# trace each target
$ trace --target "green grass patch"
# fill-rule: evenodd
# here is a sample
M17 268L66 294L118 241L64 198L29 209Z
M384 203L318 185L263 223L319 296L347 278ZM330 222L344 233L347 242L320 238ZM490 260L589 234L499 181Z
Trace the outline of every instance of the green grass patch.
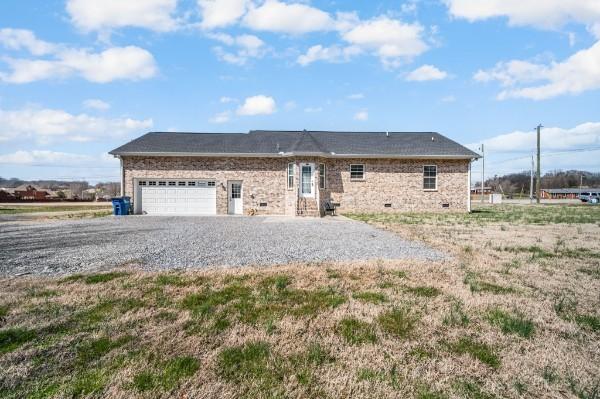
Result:
M453 302L450 306L449 312L444 316L443 323L446 325L456 327L465 327L469 324L470 320L468 316L464 310L462 303L458 302Z
M0 305L0 320L7 316L9 312L10 308L8 305Z
M525 338L529 338L534 334L535 326L532 320L520 313L516 313L512 314L498 308L496 308L489 311L486 318L493 325L499 327L504 334L515 334Z
M124 277L128 275L128 273L122 272L110 272L106 273L94 274L85 276L84 281L87 284L95 284L108 282L118 278Z
M586 314L579 314L575 316L575 321L581 328L588 329L594 332L600 332L600 317L598 316Z
M413 331L419 318L406 307L396 307L392 309L381 313L377 319L377 321L381 329L386 333L398 338L407 338Z
M453 387L457 394L459 394L461 398L470 399L492 399L496 398L496 396L485 391L478 382L466 380L462 380L453 384Z
M422 297L430 298L435 297L441 294L440 290L434 287L426 286L419 286L415 287L406 287L405 290L410 293L417 296Z
M98 394L104 390L108 381L108 377L106 370L102 369L95 370L92 370L79 372L74 375L70 385L67 390L72 398L76 398L88 396L98 396Z
M78 360L83 364L88 364L98 360L113 350L124 345L133 338L130 336L124 336L113 340L108 337L101 337L96 339L83 341L77 348L77 352Z
M600 267L595 267L597 268L581 268L577 269L578 272L583 273L592 277L593 278L600 279Z
M388 301L387 295L383 293L367 291L359 292L352 294L353 298L358 300L362 302L377 304L383 303Z
M377 343L377 338L374 327L372 324L353 318L343 318L338 325L338 332L350 345L359 345L367 343Z
M4 330L0 330L0 355L6 353L10 352L18 348L26 343L36 339L37 333L33 330L28 329L24 328L11 328Z
M500 366L500 360L494 349L490 346L484 343L478 342L468 337L462 337L458 341L448 344L448 349L452 352L460 355L467 354L485 364L495 369Z
M134 375L132 385L134 389L140 392L150 391L156 388L157 384L157 379L155 374L151 372L147 371L143 371Z
M176 388L182 380L192 377L200 369L200 364L198 360L189 356L183 356L170 359L162 363L157 367L159 371L155 372L148 370L144 370L139 372L134 375L130 387L139 392L144 392L159 389L170 391Z
M516 292L515 288L510 287L506 287L492 283L481 280L477 274L471 271L467 271L464 278L463 282L469 286L471 292L476 293L490 293L500 295L504 294L508 294Z
M165 389L170 390L176 387L182 379L191 377L196 373L200 366L198 360L192 357L186 356L181 357L177 357L170 360L165 364L161 379L160 377L161 384Z

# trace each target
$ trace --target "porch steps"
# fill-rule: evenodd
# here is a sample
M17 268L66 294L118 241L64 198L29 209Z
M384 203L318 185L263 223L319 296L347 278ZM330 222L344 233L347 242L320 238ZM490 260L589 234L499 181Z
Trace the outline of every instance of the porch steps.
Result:
M320 216L320 213L317 204L316 200L311 198L299 198L297 202L297 216L318 217Z

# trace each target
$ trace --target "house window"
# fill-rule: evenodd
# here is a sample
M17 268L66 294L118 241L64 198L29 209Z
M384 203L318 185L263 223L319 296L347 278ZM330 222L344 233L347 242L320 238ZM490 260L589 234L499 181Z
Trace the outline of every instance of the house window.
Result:
M326 187L326 169L325 164L319 164L319 185L320 189L325 189Z
M287 183L288 189L292 189L294 185L294 163L288 163L287 174Z
M186 182L184 181L179 181L178 184L178 186L185 186L186 184Z
M209 181L208 183L208 187L215 187L216 184L215 181Z
M186 184L189 186L196 186L196 182L194 181L190 181Z
M146 181L139 181L139 185L142 186L146 186Z
M169 181L168 184L170 186L176 186L176 182L172 181Z
M156 186L157 184L157 182L155 181L152 181L148 182L148 185L151 186Z
M161 181L157 184L160 186L166 186L166 182L165 181Z
M437 190L437 166L433 165L427 165L423 167L423 190Z
M351 164L350 167L350 178L354 180L363 180L364 178L364 171L365 167L364 164Z

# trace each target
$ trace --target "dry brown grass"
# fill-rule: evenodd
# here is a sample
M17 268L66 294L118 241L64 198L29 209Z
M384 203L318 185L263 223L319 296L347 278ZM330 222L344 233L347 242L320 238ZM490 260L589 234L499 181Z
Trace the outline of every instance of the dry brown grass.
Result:
M377 261L362 263L327 263L169 273L144 273L131 268L108 276L76 276L69 279L20 278L0 280L0 332L0 397L137 397L292 397L415 398L561 397L599 398L600 392L600 332L598 328L600 293L600 229L597 224L523 225L495 223L475 227L460 223L441 226L434 223L406 224L387 222L379 226L451 253L452 259L437 263L410 261Z

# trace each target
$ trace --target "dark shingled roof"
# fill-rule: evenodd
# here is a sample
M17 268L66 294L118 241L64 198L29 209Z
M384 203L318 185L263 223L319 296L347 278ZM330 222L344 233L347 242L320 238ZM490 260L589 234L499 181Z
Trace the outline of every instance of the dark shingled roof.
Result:
M438 133L432 132L344 132L318 131L273 131L257 130L246 133L188 133L150 132L110 152L114 155L169 155L174 156L199 155L281 155L357 156L384 157L418 157L479 158L478 154Z

